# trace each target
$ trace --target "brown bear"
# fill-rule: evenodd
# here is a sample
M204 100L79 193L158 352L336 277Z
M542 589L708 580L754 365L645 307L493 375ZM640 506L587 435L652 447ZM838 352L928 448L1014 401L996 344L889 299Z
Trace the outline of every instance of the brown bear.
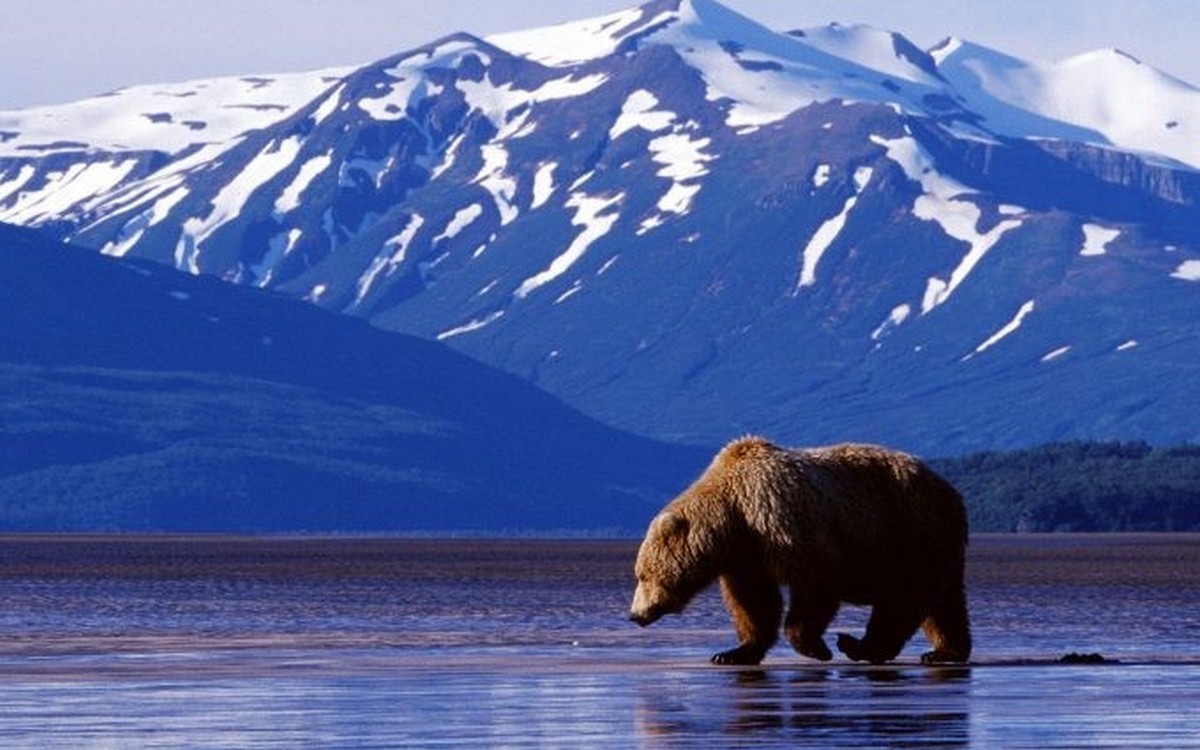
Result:
M972 648L964 584L964 560L969 526L961 496L948 482L915 457L876 446L851 444L808 450L789 450L753 436L733 441L720 451L703 475L652 520L634 566L637 582L629 619L645 627L667 613L679 613L695 595L717 578L740 642L735 648L713 655L714 664L758 664L777 639L783 608L780 586L789 588L789 607L783 623L787 639L799 654L825 661L833 657L822 636L843 602L872 606L863 638L839 634L836 646L852 660L880 663L894 659L920 626L934 647L921 658L924 663L967 662Z

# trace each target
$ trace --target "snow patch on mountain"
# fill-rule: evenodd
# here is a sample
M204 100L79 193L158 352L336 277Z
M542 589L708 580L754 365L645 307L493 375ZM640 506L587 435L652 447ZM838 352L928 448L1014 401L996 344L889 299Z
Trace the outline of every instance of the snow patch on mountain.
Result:
M676 182L683 182L699 178L709 173L704 164L715 159L714 155L704 153L704 149L711 145L711 138L692 138L687 132L681 131L657 137L650 141L649 147L653 160L664 167L657 172L657 176L666 177Z
M872 333L870 337L873 341L879 342L889 334L896 328L903 324L910 318L912 311L911 305L906 304L902 304L894 307L887 319L876 328Z
M649 146L653 161L661 165L661 169L656 172L657 176L668 178L673 182L670 187L657 203L658 210L663 214L685 215L689 212L691 204L702 186L694 182L710 172L705 165L717 157L704 151L711 143L711 138L694 138L684 130L677 129L675 132L657 137L650 141Z
M546 162L539 165L534 175L531 208L536 209L546 204L553 195L556 188L554 177L555 172L558 166L556 162Z
M479 318L475 318L464 324L441 332L435 335L436 340L441 341L472 332L477 331L487 326L503 317L505 312L502 310L492 312L485 316Z
M117 162L98 161L94 162L76 162L61 172L48 175L49 181L38 189L22 191L24 173L18 175L16 187L8 191L10 195L16 193L16 201L12 206L0 212L0 221L18 224L36 224L58 218L68 217L88 210L95 205L97 198L123 182L137 165L137 160L125 159Z
M274 214L277 220L300 206L303 193L315 178L324 172L332 163L332 153L317 156L305 161L298 170L295 178L281 193L274 205Z
M125 212L142 210L148 201L156 199L180 186L192 183L195 174L212 168L221 155L241 142L240 139L226 143L201 146L184 157L176 159L148 177L125 184L98 198L102 202L104 218L120 215Z
M963 198L977 192L939 173L932 157L913 137L903 137L891 140L872 135L871 140L885 149L889 158L899 165L909 179L922 185L922 192L913 205L913 215L920 219L937 223L947 235L967 244L969 249L947 279L929 277L922 303L922 314L926 314L949 299L953 293L966 279L984 257L1006 233L1021 226L1023 222L1017 218L1000 221L987 231L978 231L983 213L974 202Z
M1120 230L1108 228L1095 224L1090 223L1083 225L1084 242L1079 254L1086 257L1094 257L1106 254L1109 244L1117 239L1121 234Z
M980 354L998 343L1019 329L1025 320L1035 310L1035 300L1030 300L1023 304L1014 317L991 336L977 346L972 354L967 355L966 359L976 354Z
M239 216L242 208L253 193L293 163L298 155L302 142L300 137L294 136L281 140L274 140L269 144L224 186L212 201L211 210L202 218L193 216L183 223L182 232L177 244L175 256L176 267L197 274L201 273L199 258L199 247L220 227Z
M577 293L583 288L582 281L577 278L566 291L562 293L554 300L554 304L557 305L562 303Z
M277 234L270 239L267 251L259 262L250 265L249 270L254 280L254 285L260 288L266 288L272 281L276 270L283 261L295 248L303 234L301 230L293 228L285 232Z
M639 128L654 133L667 129L676 121L676 113L656 109L659 103L658 98L651 92L640 88L629 95L623 105L621 112L609 131L609 139L614 142L625 133Z
M175 206L189 194L188 187L176 186L173 190L158 198L147 208L125 223L116 239L106 244L101 250L103 254L119 257L125 256L137 243L148 229L165 220Z
M1200 282L1200 260L1186 260L1180 264L1177 268L1171 275L1172 278L1194 282Z
M473 182L484 188L492 197L500 217L501 227L510 224L519 216L520 211L514 202L518 186L517 180L506 172L509 160L509 151L500 143L488 143L481 148L484 164Z
M823 223L812 236L802 253L802 268L794 294L804 288L815 284L817 266L823 256L840 234L851 212L858 202L859 197L870 181L873 171L870 167L861 167L856 170L854 175L855 193L846 200L840 212Z
M466 133L458 133L450 142L443 152L441 160L438 164L433 167L430 176L431 181L437 180L445 174L455 163L457 159L461 148L466 139Z
M590 196L580 191L570 195L566 203L566 207L576 209L572 224L584 228L573 240L565 251L555 258L546 269L524 280L513 293L515 298L524 299L537 289L566 273L587 251L595 242L611 231L620 216L618 212L607 212L621 203L625 193L618 193L610 197Z
M625 99L621 112L609 131L609 140L614 140L631 131L642 130L655 134L671 131L650 139L648 146L652 161L663 166L655 175L671 179L671 185L656 203L657 212L643 220L636 233L640 235L663 224L668 214L683 216L689 213L693 200L702 187L694 182L710 172L705 165L717 157L705 151L713 141L708 137L693 137L700 126L695 122L678 123L676 113L658 109L659 101L654 94L644 89L638 89Z
M459 79L456 84L470 107L484 115L501 131L498 139L529 135L532 130L522 130L520 124L514 128L509 121L509 114L515 111L525 112L534 104L583 96L597 89L608 80L608 75L601 73L581 76L569 76L551 80L532 90L516 88L510 82L497 87L487 76L482 80Z
M358 280L355 300L352 307L359 306L380 278L388 276L404 263L410 244L424 224L425 218L419 214L413 214L402 231L385 242L382 250L371 262L365 273Z
M819 164L814 170L811 180L811 183L814 190L818 190L825 186L830 180L832 168L830 164Z
M713 23L696 9L713 10L719 7L708 3L684 3L680 5L678 22L655 34L649 41L671 45L694 68L701 72L707 86L707 99L711 102L728 102L726 125L746 135L785 118L793 112L825 97L810 76L798 74L794 53L799 44L779 35L775 35L745 19L721 8L722 22ZM747 47L754 52L744 58L742 53ZM763 44L746 45L746 38Z
M1068 345L1059 347L1047 353L1040 358L1040 362L1045 363L1051 362L1062 357L1070 351L1072 347Z
M406 76L397 78L397 83L382 90L381 95L376 97L365 97L358 99L357 106L377 121L399 121L407 116L410 105L428 96L436 94L439 87L431 86L420 72L415 71Z
M433 244L437 245L441 241L455 238L465 229L483 215L483 207L476 203L457 211L442 233L433 239Z
M313 123L318 126L322 124L325 120L338 110L339 105L347 106L342 104L342 95L346 88L345 84L343 83L331 89L320 99L320 103L312 115Z
M2 204L11 196L18 195L20 190L30 181L37 172L36 168L30 164L23 164L17 172L17 174L5 180L0 181L0 204Z
M359 108L377 121L394 121L407 117L410 106L428 97L437 95L442 92L442 87L428 80L424 69L432 66L457 67L467 53L483 54L477 51L476 45L464 40L453 39L435 47L408 56L383 72L393 82L376 84L375 96L362 97L356 102Z

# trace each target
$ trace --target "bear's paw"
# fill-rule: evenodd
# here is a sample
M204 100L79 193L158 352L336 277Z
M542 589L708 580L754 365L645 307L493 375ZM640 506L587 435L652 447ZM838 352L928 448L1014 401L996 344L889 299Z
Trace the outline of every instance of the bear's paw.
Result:
M761 649L743 644L735 648L714 654L711 658L712 663L718 665L732 665L751 666L759 664L765 655Z
M955 651L947 649L936 649L924 653L921 657L921 663L927 665L954 664L960 664L969 661L964 655Z
M868 662L872 664L882 664L891 660L895 655L886 655L879 653L877 649L872 649L865 641L845 633L839 633L837 637L837 648L851 660Z

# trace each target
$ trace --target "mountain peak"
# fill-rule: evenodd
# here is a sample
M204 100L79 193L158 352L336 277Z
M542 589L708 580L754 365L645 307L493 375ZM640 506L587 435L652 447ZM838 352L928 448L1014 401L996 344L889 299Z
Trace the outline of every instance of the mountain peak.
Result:
M537 29L493 35L487 40L497 46L549 66L570 66L615 54L643 40L650 42L669 41L657 38L657 32L669 30L678 33L668 39L700 39L723 42L764 52L778 52L789 47L787 38L713 0L656 0L648 3L604 16Z
M690 0L657 0L643 5L603 16L546 27L487 36L488 42L511 53L551 67L572 66L614 54L629 40L678 20L682 11L681 7L689 4Z
M1096 50L1054 62L1026 61L978 44L952 39L940 45L931 52L941 75L952 84L966 106L983 116L982 123L991 130L1013 137L1075 140L1148 155L1164 163L1176 163L1200 170L1200 90L1166 74L1115 48Z
M266 127L301 109L353 68L333 68L302 73L235 76L171 83L137 85L71 103L20 110L0 112L0 132L9 136L0 138L0 156L26 156L91 147L109 150L141 150L175 154L200 145L226 142L249 130Z
M794 31L789 34L836 57L856 62L864 67L891 75L903 80L934 85L939 77L933 57L901 34L862 24L845 25L838 23L832 23L827 26Z

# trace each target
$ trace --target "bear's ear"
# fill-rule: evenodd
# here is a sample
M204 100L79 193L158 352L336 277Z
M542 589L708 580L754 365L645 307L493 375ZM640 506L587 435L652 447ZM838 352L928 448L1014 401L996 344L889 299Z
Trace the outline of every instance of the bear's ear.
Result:
M658 521L661 532L665 535L671 536L680 535L686 535L689 523L687 519L680 515L669 511L661 513Z

